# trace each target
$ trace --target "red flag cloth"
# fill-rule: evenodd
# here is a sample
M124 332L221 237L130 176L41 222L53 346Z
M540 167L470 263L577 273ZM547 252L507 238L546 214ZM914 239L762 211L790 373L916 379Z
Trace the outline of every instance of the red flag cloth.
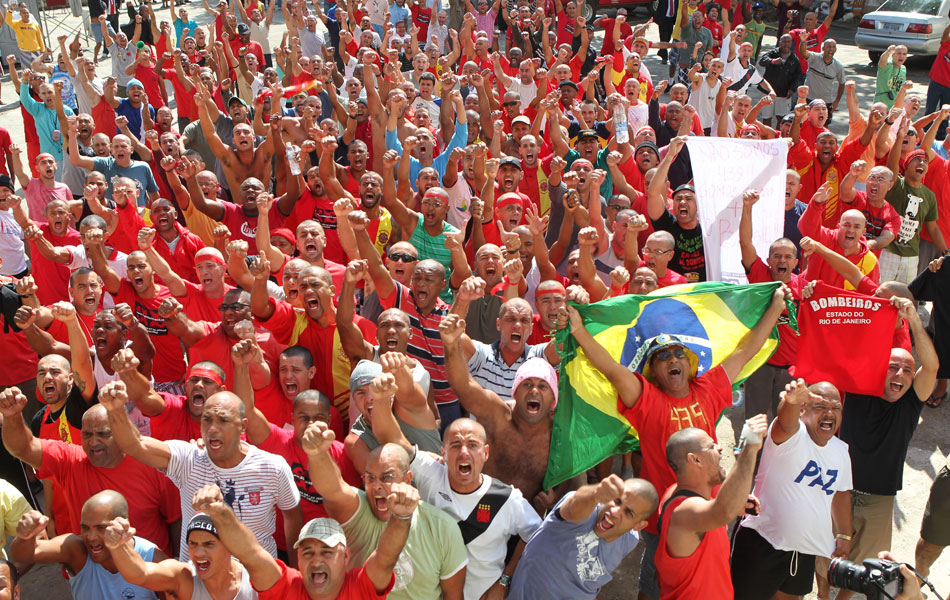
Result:
M898 312L888 301L833 287L818 281L811 297L802 301L798 317L799 335L798 352L795 363L790 369L790 374L811 384L820 381L828 381L835 385L842 394L848 392L878 396L883 392Z

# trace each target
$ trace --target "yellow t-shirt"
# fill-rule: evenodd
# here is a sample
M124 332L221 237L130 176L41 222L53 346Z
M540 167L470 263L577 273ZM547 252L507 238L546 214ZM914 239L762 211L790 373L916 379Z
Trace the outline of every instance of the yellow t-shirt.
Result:
M672 40L679 40L681 36L681 30L680 21L682 13L678 11L672 34ZM685 10L687 14L687 25L692 14L698 10L698 6L692 9L686 1L682 1L680 5L680 11ZM693 51L688 48L683 51Z
M16 37L18 46L22 51L35 53L44 52L46 48L39 25L36 21L31 19L28 24L21 19L14 20L12 11L8 11L6 17L7 24L14 30Z
M25 513L31 510L30 505L17 488L5 480L0 479L0 520L2 520L5 535L15 536L18 522ZM7 559L7 557L2 547L0 547L0 556Z
M186 226L190 231L196 235L209 247L214 247L214 237L213 232L216 227L221 224L200 211L195 206L194 202L189 202L188 208L182 211L184 217L186 222Z

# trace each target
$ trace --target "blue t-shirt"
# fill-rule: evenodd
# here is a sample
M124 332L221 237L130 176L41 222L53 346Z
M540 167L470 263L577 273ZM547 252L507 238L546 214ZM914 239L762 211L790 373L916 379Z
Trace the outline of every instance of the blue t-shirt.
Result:
M608 544L593 532L601 506L597 507L587 519L577 523L566 521L559 516L559 507L575 492L569 492L558 503L527 543L512 580L508 598L512 600L571 600L594 599L605 584L611 580L613 572L638 543L638 535L633 529Z
M389 7L390 17L389 21L395 26L398 23L407 21L410 17L410 10L405 6L400 7L400 6L394 3Z
M69 579L72 595L77 600L110 599L137 600L156 600L156 593L142 587L128 583L119 572L113 573L102 566L92 561L91 556L87 556L86 563L80 571ZM150 542L138 537L133 537L134 550L146 562L152 561L156 546Z
M47 107L44 103L33 98L30 94L29 84L22 82L20 92L20 100L23 107L33 117L40 146L40 151L51 154L56 160L59 165L63 163L63 140L62 133L59 128L59 120L55 110ZM69 116L75 114L70 107L64 105L64 112Z
M59 80L63 83L62 98L64 105L70 108L75 112L78 112L78 108L74 84L68 73L57 66L53 70L49 78L49 83L52 84Z
M125 116L128 120L128 125L129 129L137 139L141 141L143 137L142 127L143 123L141 112L141 107L136 108L132 106L128 98L123 98L118 106L115 110L116 116ZM148 109L151 118L154 119L156 114L155 108L149 105ZM116 127L116 134L122 133Z
M186 22L176 17L174 24L177 42L177 47L180 48L183 40L183 32L185 28L189 29L188 36L193 36L198 27L197 22L193 19Z
M783 236L791 240L795 243L797 249L800 245L800 241L803 236L800 232L798 226L798 222L801 216L807 207L807 204L796 199L793 207L785 211L785 216Z
M128 167L122 167L118 165L114 157L97 157L93 159L95 164L94 170L103 174L108 184L106 196L111 198L113 194L113 186L117 177L127 177L136 181L138 192L137 206L144 207L147 203L147 194L157 192L159 189L149 166L146 162L133 160Z

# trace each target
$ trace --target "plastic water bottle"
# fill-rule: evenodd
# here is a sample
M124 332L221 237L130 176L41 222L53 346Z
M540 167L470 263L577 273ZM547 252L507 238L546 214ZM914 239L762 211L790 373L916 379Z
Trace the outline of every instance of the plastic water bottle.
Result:
M614 122L616 139L617 143L622 144L629 142L629 131L626 110L621 102L618 105L614 107Z
M292 176L298 176L301 172L299 160L299 148L294 145L290 142L286 142L285 147L290 171Z

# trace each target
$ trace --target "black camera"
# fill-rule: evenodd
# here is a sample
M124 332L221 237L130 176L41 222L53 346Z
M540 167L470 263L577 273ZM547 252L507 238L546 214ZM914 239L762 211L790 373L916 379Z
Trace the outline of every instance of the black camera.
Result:
M867 559L863 561L863 565L841 558L836 558L831 561L828 572L828 579L832 586L864 594L868 600L889 599L893 600L903 591L903 578L900 572L900 563L886 560L874 559Z

